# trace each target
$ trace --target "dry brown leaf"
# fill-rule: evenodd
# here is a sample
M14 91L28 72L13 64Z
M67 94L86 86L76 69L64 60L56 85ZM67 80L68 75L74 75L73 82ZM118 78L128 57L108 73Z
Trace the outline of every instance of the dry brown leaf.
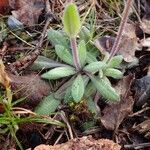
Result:
M42 11L44 8L45 7L44 0L10 0L9 2L11 7L16 10L12 11L12 15L21 22L25 25L30 26L32 26L36 24L37 22L38 24L38 19L42 12Z
M105 54L105 52L109 52L109 54L111 50L115 40L115 37L109 36L102 36L104 37L100 37L100 38L95 40L95 46L99 49L102 54Z
M96 140L94 139L90 136L86 137L84 137L71 140L65 143L52 146L45 145L43 144L38 146L33 150L120 150L121 148L121 146L117 144L110 140L106 139L102 139Z
M149 101L150 97L150 76L148 75L146 76L145 76L140 79L136 79L134 83L134 88L133 86L135 93L136 104L137 106L141 106L143 105L147 102Z
M108 106L107 105L103 111L103 115L104 114L101 118L101 121L105 128L109 130L113 130L118 129L119 126L122 122L127 116L128 115L132 112L132 108L134 103L133 99L130 95L130 89L131 83L133 79L131 76L126 76L117 84L116 89L121 95L121 100L120 102L116 104L112 104Z
M0 84L1 84L6 88L8 88L10 85L10 79L5 71L5 67L2 60L0 58Z
M21 98L26 97L27 97L27 104L32 105L30 106L35 106L42 100L44 96L47 96L50 92L51 89L48 83L41 79L39 75L33 75L35 74L31 75L23 76L18 76L10 74L9 75L10 79L11 77L11 83L12 89L15 93L16 92L17 97Z
M135 58L135 51L138 50L138 41L135 31L136 30L134 25L130 24L127 24L123 33L122 41L121 42L120 47L120 51L119 51L122 56L123 56L125 61L128 62L132 62Z
M134 61L135 57L135 51L140 49L138 48L139 44L138 46L138 41L135 31L135 26L131 24L126 24L126 26L124 32L122 34L122 38L119 48L119 54L121 54L126 62L130 62ZM95 44L98 49L103 53L106 51L110 52L111 49L115 40L115 38L114 37L106 36L107 37L102 37L96 40L95 39Z

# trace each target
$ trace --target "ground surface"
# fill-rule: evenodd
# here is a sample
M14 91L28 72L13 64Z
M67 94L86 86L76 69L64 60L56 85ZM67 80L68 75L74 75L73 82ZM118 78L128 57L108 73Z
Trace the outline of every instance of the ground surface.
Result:
M58 61L53 46L47 38L47 30L51 28L58 30L62 29L61 19L64 8L69 1L67 0L46 1L42 0L34 0L30 1L26 0L0 0L0 58L3 62L0 62L0 81L1 85L0 94L0 134L0 149L20 149L19 142L24 149L31 148L35 148L35 150L58 149L65 147L64 149L78 149L91 149L95 150L102 149L116 150L121 149L150 149L150 107L149 103L150 97L150 20L150 4L148 0L135 1L133 0L132 9L129 16L128 21L122 34L122 37L118 53L122 55L124 59L121 69L124 74L123 78L119 80L110 79L114 87L121 95L121 101L117 103L107 103L99 96L95 95L96 110L94 115L88 109L87 103L84 98L80 103L67 105L62 102L52 115L48 116L37 116L34 112L36 106L42 101L44 97L55 91L65 83L66 79L57 81L48 81L41 79L40 75L46 71L46 69L40 68L36 69L31 67L34 63L38 56L44 56ZM91 27L94 31L94 35L92 39L98 49L97 50L100 56L104 51L110 52L117 34L125 4L123 1L115 0L79 0L76 1L81 17L84 18L84 26ZM11 86L13 97L10 107L5 108L6 100L11 99L7 89ZM49 146L35 147L41 144L52 145L61 144L54 147ZM55 119L55 124L47 123L44 119L51 121L51 118ZM59 123L63 123L67 126L64 127ZM111 141L104 140L102 139L110 139ZM81 140L85 141L84 145ZM9 118L15 118L14 120Z

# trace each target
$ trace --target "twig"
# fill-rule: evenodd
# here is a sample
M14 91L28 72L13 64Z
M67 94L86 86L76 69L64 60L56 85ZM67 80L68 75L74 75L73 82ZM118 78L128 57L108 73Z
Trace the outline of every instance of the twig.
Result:
M58 144L58 143L62 137L65 132L64 130L59 136L55 142L54 145Z
M122 20L118 30L118 33L112 48L111 51L110 56L108 60L108 63L114 55L119 51L120 41L121 43L122 34L125 28L126 22L127 24L128 17L130 13L130 9L132 5L132 1L134 0L127 0L127 1L123 14Z
M8 47L8 43L6 42L4 42L3 45L2 49L0 49L0 59L2 59L6 52Z
M150 107L146 107L141 110L137 112L130 115L129 116L129 117L133 117L138 116L144 112L148 110L150 110Z
M69 132L70 138L71 139L75 138L74 137L73 134L72 129L68 121L64 111L61 111L61 116L63 120L66 124Z
M124 145L124 148L131 149L141 149L150 147L150 143L140 143L142 144L138 144L134 145L135 144L131 145Z

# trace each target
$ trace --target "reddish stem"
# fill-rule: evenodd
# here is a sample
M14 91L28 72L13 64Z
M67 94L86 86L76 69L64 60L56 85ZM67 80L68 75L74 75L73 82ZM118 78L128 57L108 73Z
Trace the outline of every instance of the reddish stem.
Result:
M109 58L107 62L109 62L114 55L119 51L119 47L121 40L123 31L124 31L126 23L127 23L128 17L130 13L130 9L132 5L132 1L134 0L127 0L127 2L123 12L123 15L122 20L119 27L117 36L114 43L112 48L110 54Z
M74 37L70 38L71 46L73 58L74 64L76 68L77 72L78 71L81 69L81 65L80 64L78 52L76 39L77 38Z

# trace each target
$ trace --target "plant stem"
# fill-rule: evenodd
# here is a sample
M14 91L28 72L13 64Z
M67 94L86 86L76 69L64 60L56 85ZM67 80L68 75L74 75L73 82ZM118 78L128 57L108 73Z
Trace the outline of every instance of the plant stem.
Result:
M74 64L76 68L77 72L78 71L82 68L81 67L79 59L78 51L77 46L76 37L72 37L71 39L70 37L71 46L73 58Z
M130 13L130 9L132 5L132 1L134 0L127 0L127 2L123 12L123 15L122 20L119 27L117 36L114 43L112 48L110 54L109 58L107 62L109 62L114 55L119 51L119 47L121 40L123 32L125 28L126 22L127 24L128 17Z

